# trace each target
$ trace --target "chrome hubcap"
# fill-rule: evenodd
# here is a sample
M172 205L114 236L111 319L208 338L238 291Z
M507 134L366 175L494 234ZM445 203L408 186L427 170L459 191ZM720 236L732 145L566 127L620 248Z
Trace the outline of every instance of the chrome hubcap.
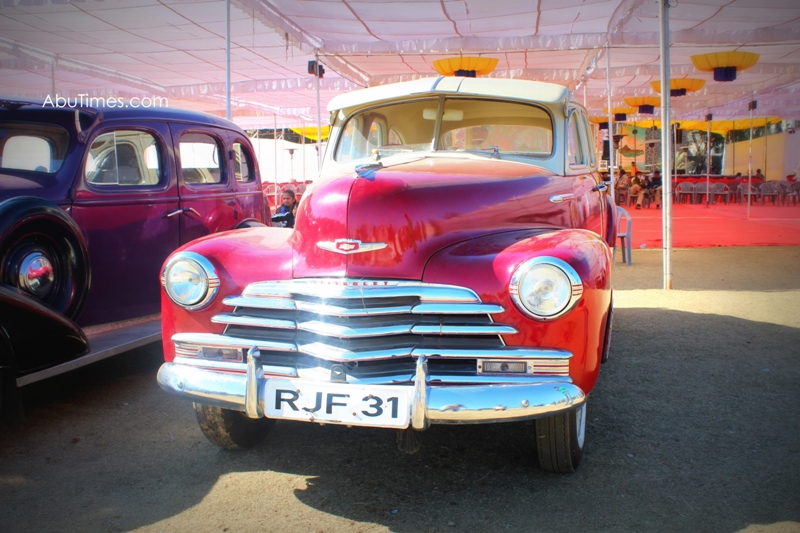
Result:
M45 298L51 291L54 284L54 272L52 264L48 258L42 253L37 251L27 255L21 262L18 275L19 287L39 298Z

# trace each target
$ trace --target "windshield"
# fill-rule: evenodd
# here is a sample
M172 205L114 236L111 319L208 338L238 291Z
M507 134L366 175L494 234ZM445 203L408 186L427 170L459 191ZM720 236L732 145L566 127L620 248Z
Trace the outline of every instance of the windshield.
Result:
M546 158L551 155L553 148L553 126L549 114L541 108L524 103L472 98L446 98L441 116L439 112L439 99L433 98L372 108L350 117L344 127L334 156L337 161L344 162L371 156L376 152L382 156L398 152L428 152L434 150L441 152L464 152ZM438 138L434 139L438 121Z
M0 168L5 169L23 170L49 174L57 172L62 166L69 142L69 133L60 126L41 124L9 123L0 123Z

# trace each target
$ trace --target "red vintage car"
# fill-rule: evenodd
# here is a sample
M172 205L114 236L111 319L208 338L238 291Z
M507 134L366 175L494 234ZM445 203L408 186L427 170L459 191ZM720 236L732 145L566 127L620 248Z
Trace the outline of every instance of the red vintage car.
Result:
M165 362L157 377L163 389L193 402L203 434L225 449L257 445L276 419L396 429L410 437L434 424L468 424L534 420L540 467L566 473L578 465L584 446L586 402L609 350L612 316L612 250L615 240L614 203L596 168L593 135L584 109L563 86L526 81L466 78L436 78L370 88L340 96L331 101L332 131L320 179L307 190L299 206L295 229L263 228L210 236L181 247L163 266L162 310Z
M164 261L176 247L208 233L263 224L268 220L252 146L244 131L229 121L201 113L161 108L96 105L70 99L69 104L0 99L0 401L20 387L161 338L159 272Z

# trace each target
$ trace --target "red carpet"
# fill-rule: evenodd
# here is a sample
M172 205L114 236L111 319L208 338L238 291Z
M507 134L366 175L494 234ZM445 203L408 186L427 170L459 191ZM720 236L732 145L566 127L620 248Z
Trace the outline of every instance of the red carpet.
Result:
M782 246L791 245L800 246L800 205L792 206L750 205L750 219L747 219L747 205L717 203L708 207L704 205L672 204L672 248L692 248L722 246ZM626 208L632 219L632 247L663 248L662 211L652 206L637 211L633 205Z

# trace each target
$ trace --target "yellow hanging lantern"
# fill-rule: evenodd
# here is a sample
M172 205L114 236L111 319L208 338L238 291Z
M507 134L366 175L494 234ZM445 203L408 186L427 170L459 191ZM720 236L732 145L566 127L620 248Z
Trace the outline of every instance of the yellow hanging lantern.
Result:
M633 107L638 108L638 112L642 114L654 114L655 108L660 106L660 97L628 97L624 99L626 104Z
M682 96L688 93L698 91L703 88L705 84L705 80L692 78L680 78L670 80L670 96ZM651 85L654 90L660 94L661 92L661 80L651 82Z
M732 81L736 79L737 72L747 69L755 65L761 55L753 53L738 51L731 51L729 52L719 52L703 54L691 56L692 61L696 69L705 72L714 72L714 81Z
M476 77L476 75L485 75L491 73L498 63L498 59L484 56L461 56L457 57L440 59L433 62L433 66L440 75L445 76L457 76Z

